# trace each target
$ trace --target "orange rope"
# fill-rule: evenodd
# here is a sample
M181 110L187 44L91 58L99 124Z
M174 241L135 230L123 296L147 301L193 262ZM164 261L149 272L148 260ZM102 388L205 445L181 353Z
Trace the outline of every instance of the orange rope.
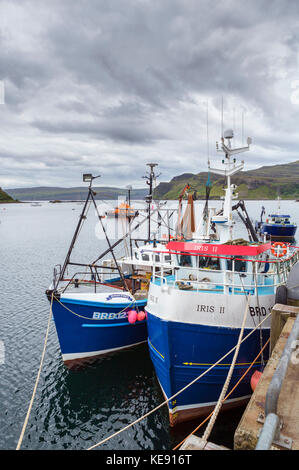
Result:
M239 380L234 386L230 392L226 395L222 402L223 403L225 402L237 387L243 379L247 374L257 360L264 350L268 344L270 340L270 337L266 342L263 347L253 361ZM213 411L192 431L183 441L182 441L173 448L173 450L175 450L179 447L185 442L187 438L194 434L197 430L205 424L205 422L209 420L213 413Z

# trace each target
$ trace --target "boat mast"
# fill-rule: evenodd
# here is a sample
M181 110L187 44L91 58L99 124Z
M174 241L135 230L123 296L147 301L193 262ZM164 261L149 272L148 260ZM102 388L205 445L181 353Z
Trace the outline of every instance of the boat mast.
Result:
M226 188L224 189L225 193L223 208L223 213L221 237L221 242L225 242L232 238L233 216L232 218L232 201L236 187L235 185L231 184L231 176L238 172L244 168L244 161L236 165L236 158L230 159L235 155L249 150L251 142L251 138L247 138L247 146L233 149L231 146L231 140L234 136L233 130L230 129L224 132L224 134L221 138L221 148L219 149L218 141L216 144L217 151L223 151L226 157L221 161L225 165L225 169L219 169L208 167L211 172L226 177ZM224 142L226 138L227 142Z
M154 181L157 177L154 171L154 168L159 165L156 163L147 163L147 166L149 166L149 172L146 176L142 177L145 178L146 182L149 187L149 192L147 196L146 197L146 202L148 205L148 241L150 241L151 237L151 205L153 198L153 183Z
M88 202L91 200L93 202L96 213L98 217L108 245L108 252L111 252L115 265L118 271L123 284L126 290L129 291L129 289L124 276L120 268L114 253L113 248L111 244L100 215L97 207L96 202L94 197L96 193L93 191L92 186L93 180L100 177L100 175L95 177L90 174L83 174L83 182L89 182L88 192L86 200L81 214L70 246L60 274L59 280L57 284L54 288L56 288L59 282L62 281L68 264L70 264L70 258L81 227L82 226L82 222L86 219L86 215L85 215Z
M67 266L69 263L70 257L74 247L76 241L83 222L86 218L86 212L88 203L90 199L91 193L91 188L93 180L100 177L100 175L94 177L90 174L83 174L83 181L85 182L89 182L90 184L89 183L88 193L81 213L79 219L78 223L76 228L67 254L56 286L53 287L56 288L59 282L63 279Z

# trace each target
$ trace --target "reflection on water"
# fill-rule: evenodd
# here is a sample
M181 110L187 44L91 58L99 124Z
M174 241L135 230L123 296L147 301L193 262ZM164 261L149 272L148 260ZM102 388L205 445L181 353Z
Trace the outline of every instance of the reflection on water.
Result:
M0 258L1 270L0 323L0 337L5 349L5 363L0 365L1 382L0 391L0 449L15 449L33 391L42 351L49 312L49 304L44 293L51 281L53 266L63 261L82 207L76 203L55 204L43 203L36 207L26 204L0 205L1 237ZM70 372L62 363L54 323L51 324L45 360L36 396L21 449L86 449L151 410L164 400L146 346L142 345L132 350L123 351L108 358L102 359L80 370ZM100 449L171 449L198 425L199 421L186 423L174 429L169 429L167 407L164 406L146 419L104 444ZM105 240L97 238L95 229L96 221L91 214L80 234L80 240L71 259L78 261L89 261L107 247ZM211 437L212 441L232 447L234 429L241 416L242 409L220 415ZM270 201L250 201L246 204L250 217L259 218L261 205L265 206L267 214L274 208ZM281 208L291 215L292 221L299 223L299 203L292 201L281 201ZM236 237L247 236L236 214ZM220 208L220 201L212 201L212 205Z

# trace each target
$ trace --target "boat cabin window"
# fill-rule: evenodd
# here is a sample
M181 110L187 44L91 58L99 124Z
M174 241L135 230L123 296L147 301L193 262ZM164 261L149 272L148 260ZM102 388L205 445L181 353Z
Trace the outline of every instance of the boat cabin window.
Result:
M149 255L147 254L142 254L142 260L145 261L149 261Z
M171 255L164 255L164 258L165 262L170 263L171 261Z
M184 267L192 267L192 260L190 255L178 255L178 262L179 266Z
M160 262L160 255L156 254L155 257L155 262Z
M216 270L220 270L220 259L216 257L210 257L199 256L198 259L198 267L201 268L206 268Z
M241 256L239 257L238 255L238 259L235 259L234 266L234 270L237 272L246 272L247 270L247 262L244 258L244 261ZM232 269L233 260L231 259L227 260L226 259L227 270L231 271Z

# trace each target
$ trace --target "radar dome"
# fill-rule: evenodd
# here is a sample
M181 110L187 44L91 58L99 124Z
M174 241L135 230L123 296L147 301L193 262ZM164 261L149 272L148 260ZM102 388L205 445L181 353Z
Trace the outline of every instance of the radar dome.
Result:
M234 137L234 133L232 129L229 129L225 131L224 134L224 138L227 139L232 139Z

